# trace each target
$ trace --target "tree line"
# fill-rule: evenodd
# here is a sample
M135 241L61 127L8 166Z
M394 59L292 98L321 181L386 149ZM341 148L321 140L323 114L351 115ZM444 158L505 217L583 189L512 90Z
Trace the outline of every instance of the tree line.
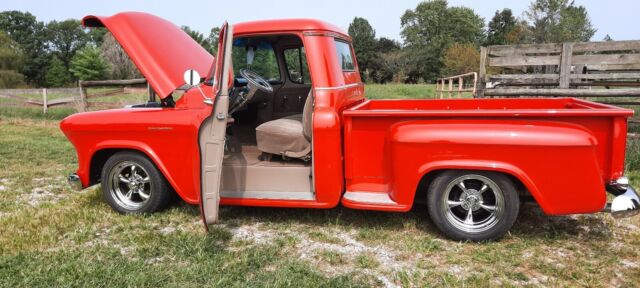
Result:
M569 0L533 0L521 18L517 17L507 8L497 11L488 23L470 8L450 6L446 0L428 0L420 3L413 9L408 10L400 17L402 42L383 37L377 37L374 29L366 19L355 16L348 29L364 81L378 83L397 82L408 83L431 82L441 75L455 75L477 70L479 65L479 46L490 45L576 41L589 41L596 31L592 24L585 8ZM140 77L140 73L110 33L103 28L85 29L77 19L44 23L28 12L5 11L0 13L0 88L33 87L55 87L72 86L79 80L126 79ZM217 46L219 28L215 27L206 35L182 25L183 30L210 52L214 53Z
M522 17L516 17L509 8L498 10L488 23L470 8L449 6L447 0L431 0L419 3L415 9L407 10L401 17L401 33L402 43L382 37L377 39L373 28L366 19L356 16L349 26L348 32L352 39L362 76L365 81L378 83L395 82L409 83L430 82L441 76L450 76L479 70L479 47L485 45L568 42L580 42L589 41L596 31L591 22L585 7L568 0L533 0ZM608 35L604 40L612 40Z

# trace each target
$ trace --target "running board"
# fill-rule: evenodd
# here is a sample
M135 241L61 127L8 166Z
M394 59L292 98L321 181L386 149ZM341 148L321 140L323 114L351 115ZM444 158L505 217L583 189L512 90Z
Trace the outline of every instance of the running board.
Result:
M356 192L352 191L348 191L343 194L341 202L343 206L354 209L386 211L405 212L411 209L411 204L400 204L394 201L387 192L368 192L360 191Z
M397 205L397 203L390 198L388 193L382 192L356 192L348 191L344 194L343 198L347 200L352 202L369 204L384 205Z
M244 199L256 199L279 200L315 200L315 196L313 192L291 192L269 191L221 191L219 196L223 198Z

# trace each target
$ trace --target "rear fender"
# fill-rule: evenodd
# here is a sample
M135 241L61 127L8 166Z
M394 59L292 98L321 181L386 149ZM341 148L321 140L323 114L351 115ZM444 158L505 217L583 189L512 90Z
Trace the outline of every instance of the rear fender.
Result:
M602 177L602 172L598 164L596 153L597 141L589 131L578 125L546 121L498 120L478 120L457 120L409 121L396 124L390 130L388 139L391 152L389 169L391 198L402 204L412 204L420 180L431 171L446 169L464 169L497 171L509 174L521 181L542 208L545 213L554 215L598 212L604 207L606 199Z

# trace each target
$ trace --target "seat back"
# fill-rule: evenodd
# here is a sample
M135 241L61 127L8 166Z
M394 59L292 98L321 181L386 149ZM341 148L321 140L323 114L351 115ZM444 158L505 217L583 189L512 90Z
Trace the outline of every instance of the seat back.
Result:
M312 88L307 96L303 110L302 120L303 128L303 134L306 139L311 143L313 128L312 123L312 119L314 107L313 88Z

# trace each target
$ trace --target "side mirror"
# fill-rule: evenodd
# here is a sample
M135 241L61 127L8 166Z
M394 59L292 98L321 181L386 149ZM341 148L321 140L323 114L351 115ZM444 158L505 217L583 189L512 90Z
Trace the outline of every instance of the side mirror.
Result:
M185 71L184 76L183 75L185 83L190 86L196 86L200 84L201 82L201 78L199 74L196 70L192 69Z

